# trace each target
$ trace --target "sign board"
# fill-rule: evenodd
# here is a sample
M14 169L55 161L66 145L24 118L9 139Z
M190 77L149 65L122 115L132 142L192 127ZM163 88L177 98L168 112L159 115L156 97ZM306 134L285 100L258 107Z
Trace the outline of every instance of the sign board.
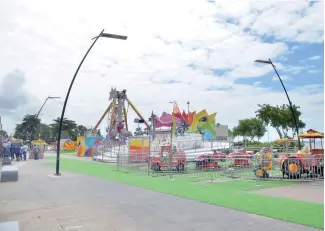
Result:
M216 135L215 140L219 141L223 141L227 142L228 140L228 125L220 125L216 127Z

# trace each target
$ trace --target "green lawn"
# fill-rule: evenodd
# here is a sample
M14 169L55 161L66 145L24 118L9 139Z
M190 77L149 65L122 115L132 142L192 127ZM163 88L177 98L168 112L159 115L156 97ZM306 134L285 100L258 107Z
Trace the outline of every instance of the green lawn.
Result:
M269 217L318 228L324 228L324 209L323 205L293 200L253 194L247 191L257 189L256 181L232 181L220 183L195 184L191 182L190 177L184 175L175 177L171 181L168 176L162 177L151 177L145 172L133 172L120 170L118 172L116 166L97 162L80 161L75 159L65 159L61 158L61 169L84 174L91 176L132 185L155 191L174 195L216 205L252 213ZM288 182L278 181L258 181L260 188L275 187L288 184ZM47 163L47 165L54 165L54 163Z

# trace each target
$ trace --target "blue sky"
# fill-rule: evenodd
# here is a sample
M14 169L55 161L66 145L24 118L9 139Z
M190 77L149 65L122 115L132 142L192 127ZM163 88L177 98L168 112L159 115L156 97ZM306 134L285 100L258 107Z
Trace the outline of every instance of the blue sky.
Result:
M324 59L323 61L324 45L322 44L296 43L287 43L291 48L289 52L277 59L272 61L276 63L278 61L282 62L283 67L277 69L281 77L283 77L283 81L287 89L289 90L296 87L301 87L305 85L315 84L320 85L324 85ZM281 91L282 87L279 81L272 78L276 76L275 72L271 72L264 76L255 78L238 79L235 83L244 84L253 84L259 82L260 87L269 87L275 91ZM317 59L319 55L320 59ZM273 68L270 66L271 70Z

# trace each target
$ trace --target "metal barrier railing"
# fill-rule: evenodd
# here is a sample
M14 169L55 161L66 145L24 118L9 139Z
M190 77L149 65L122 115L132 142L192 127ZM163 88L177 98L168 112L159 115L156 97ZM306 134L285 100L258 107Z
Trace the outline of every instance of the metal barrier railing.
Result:
M149 176L162 177L177 178L181 180L192 181L221 181L229 179L264 180L283 180L308 181L323 180L323 169L324 159L311 157L301 158L288 157L274 158L266 160L261 160L253 157L249 158L233 157L227 158L203 158L199 159L195 158L172 157L157 155L153 154L144 161L142 156L140 160L130 161L128 155L120 155L117 162L117 168L127 171L132 171L141 172Z
M273 153L256 154L250 153L226 155L205 151L204 153L176 152L170 153L159 150L151 150L149 155L149 153L130 151L128 145L110 145L98 147L96 154L93 158L98 161L108 162L116 164L117 170L130 171L134 171L156 177L165 177L182 179L188 181L214 181L232 179L267 180L293 180L300 181L323 180L323 166L324 160L323 155L314 155L297 156L295 149L288 149L284 152L281 150L269 149Z

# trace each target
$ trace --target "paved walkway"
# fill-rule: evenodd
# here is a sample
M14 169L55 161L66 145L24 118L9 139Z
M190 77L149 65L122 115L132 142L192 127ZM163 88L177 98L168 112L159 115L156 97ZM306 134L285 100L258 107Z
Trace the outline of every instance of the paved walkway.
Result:
M273 230L298 231L312 231L316 229L284 222L247 213L232 210L160 193L155 192L127 185L107 181L87 176L71 173L67 173L60 177L53 177L54 168L41 165L41 161L31 160L20 164L19 169L20 178L19 182L5 183L0 183L0 222L7 221L20 221L20 231L60 231L64 230L95 231L181 231L213 231L217 230L224 231L269 231Z
M257 190L252 191L252 192L268 196L286 198L315 203L324 204L324 181L316 181L314 182L301 182L300 184L296 184L285 186L270 188L268 188Z

